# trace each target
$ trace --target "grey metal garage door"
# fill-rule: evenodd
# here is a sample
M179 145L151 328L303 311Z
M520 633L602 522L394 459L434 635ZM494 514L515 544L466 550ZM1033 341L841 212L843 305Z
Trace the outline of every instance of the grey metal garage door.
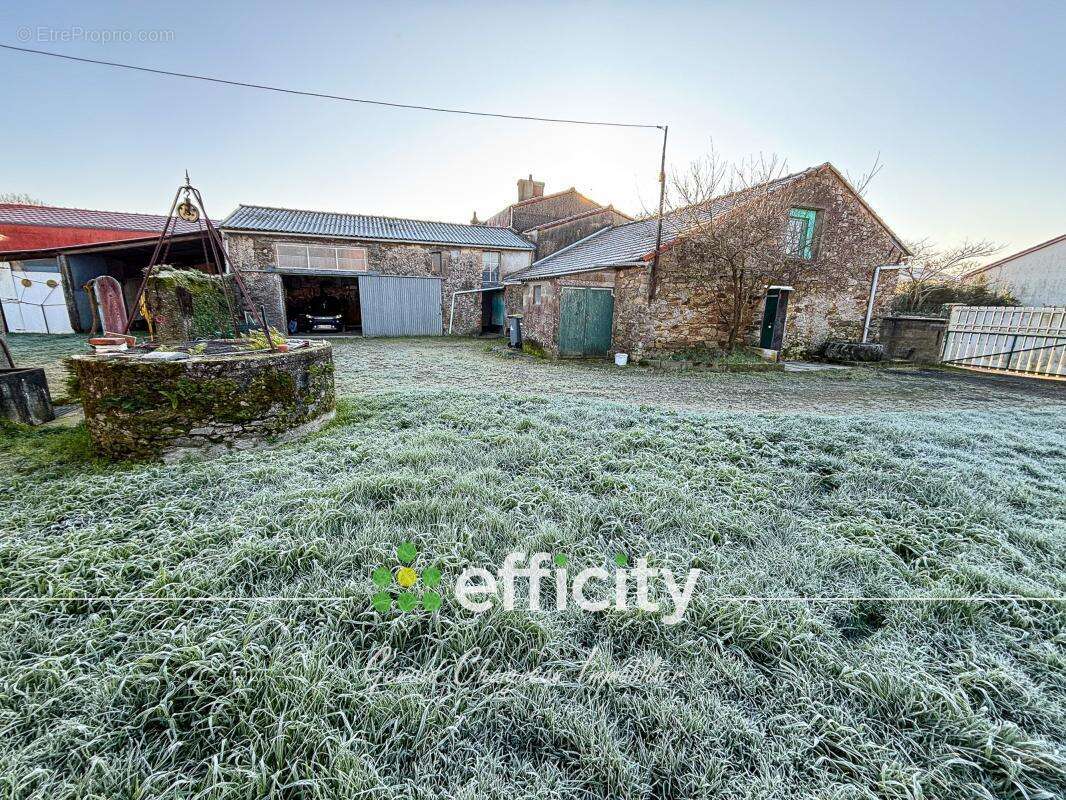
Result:
M427 278L376 276L359 276L359 289L363 336L374 336L440 335L442 331L441 278Z

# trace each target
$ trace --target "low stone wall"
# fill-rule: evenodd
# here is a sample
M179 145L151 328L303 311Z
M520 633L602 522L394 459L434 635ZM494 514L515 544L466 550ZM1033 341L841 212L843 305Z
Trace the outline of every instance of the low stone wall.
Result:
M310 432L331 419L335 410L334 368L331 347L328 342L312 342L310 346L281 353L268 351L214 356L195 356L183 361L150 361L138 356L75 356L69 360L83 404L90 435L97 451L111 458L175 460L188 453L211 454L231 449L245 449Z
M881 321L879 341L885 346L888 357L894 359L903 359L923 363L934 363L939 361L947 326L947 319L939 317L900 315L884 317Z

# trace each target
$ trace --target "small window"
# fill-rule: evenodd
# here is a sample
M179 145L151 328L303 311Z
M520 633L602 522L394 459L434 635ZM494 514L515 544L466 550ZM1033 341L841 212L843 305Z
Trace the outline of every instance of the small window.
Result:
M809 260L813 257L814 237L817 218L817 211L808 209L795 208L790 210L786 232L785 251L788 256Z
M533 288L533 304L538 306L542 304L542 285L535 285Z
M308 258L307 247L304 245L299 245L279 243L276 245L277 251L277 264L279 268L288 269L308 269Z
M337 268L341 270L362 271L367 271L367 252L366 248L358 247L353 248L336 248Z
M323 246L312 245L308 247L309 267L316 270L335 269L337 268L336 248Z
M487 285L498 284L500 280L500 253L493 251L487 251L482 253L483 270L483 285Z

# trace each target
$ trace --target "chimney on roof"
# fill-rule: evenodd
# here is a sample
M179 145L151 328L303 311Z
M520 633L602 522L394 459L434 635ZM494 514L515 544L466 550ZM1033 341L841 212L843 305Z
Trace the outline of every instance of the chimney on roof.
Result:
M544 195L544 182L540 181L534 181L531 173L527 179L519 179L517 183L518 189L518 201L520 202Z

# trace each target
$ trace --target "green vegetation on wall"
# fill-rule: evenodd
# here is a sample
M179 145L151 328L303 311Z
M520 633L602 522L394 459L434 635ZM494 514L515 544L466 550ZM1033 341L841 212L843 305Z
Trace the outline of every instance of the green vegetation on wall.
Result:
M333 364L328 347L282 354L266 352L241 358L206 361L155 362L84 359L71 359L95 449L112 458L154 459L171 449L278 435L318 418L334 409Z
M207 338L231 338L235 336L233 312L237 305L231 286L220 276L189 269L175 269L167 267L161 269L149 279L146 291L147 304L155 326L156 339L163 342L173 342Z
M942 308L947 304L961 304L971 306L1019 306L1018 300L1007 290L999 290L984 283L964 284L956 282L944 282L934 286L921 295L921 299L916 301L913 293L902 293L897 295L893 303L893 311L897 313L914 314L925 314L935 316L947 316Z

